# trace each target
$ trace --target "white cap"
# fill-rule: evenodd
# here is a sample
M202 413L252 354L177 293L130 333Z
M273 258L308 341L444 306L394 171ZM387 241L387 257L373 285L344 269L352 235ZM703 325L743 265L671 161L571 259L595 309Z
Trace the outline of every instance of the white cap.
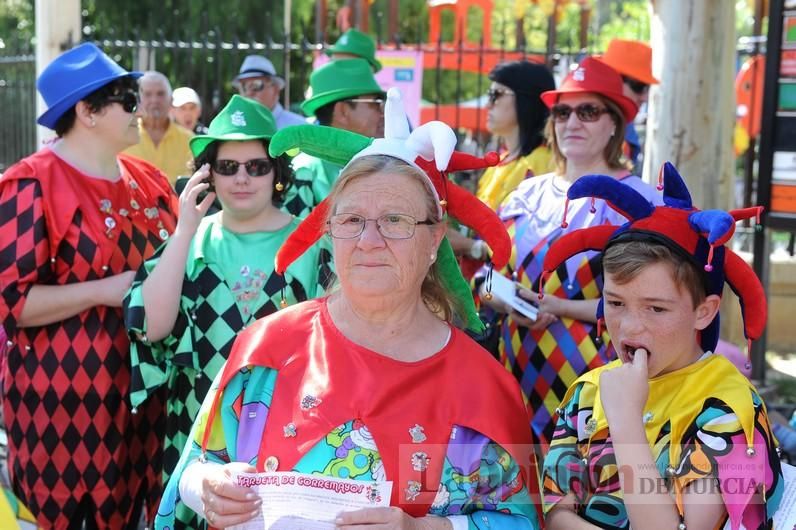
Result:
M273 77L279 84L280 88L284 88L284 80L278 75L272 62L265 57L260 55L249 55L244 60L240 68L239 73L235 79L236 83L243 79L265 76Z
M196 91L189 87L179 87L173 91L172 98L172 107L179 107L188 103L193 103L201 107L201 101Z

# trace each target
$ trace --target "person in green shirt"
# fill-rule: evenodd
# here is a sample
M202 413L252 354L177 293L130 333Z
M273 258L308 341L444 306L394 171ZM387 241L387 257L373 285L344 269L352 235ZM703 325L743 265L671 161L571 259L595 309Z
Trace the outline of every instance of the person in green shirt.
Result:
M125 322L132 340L131 351L132 372L131 401L134 407L165 387L168 394L164 448L164 482L176 465L202 401L227 357L237 333L259 318L278 311L280 307L316 297L324 291L320 280L329 263L320 248L311 249L284 277L274 273L275 253L298 224L298 220L278 208L293 179L287 157L268 157L268 144L277 127L269 110L257 102L235 95L210 125L208 134L194 137L190 143L196 169L180 197L180 218L175 232L158 252L141 267L124 301ZM199 523L192 511L177 513L178 527L197 528ZM216 196L223 207L220 212L204 217Z
M370 64L364 59L353 58L333 60L313 71L310 78L311 96L300 107L307 116L315 116L320 125L349 131L371 137L383 137L385 93L375 80ZM343 166L302 153L295 157L292 164L295 174L295 185L287 192L283 206L284 210L302 219L328 195Z

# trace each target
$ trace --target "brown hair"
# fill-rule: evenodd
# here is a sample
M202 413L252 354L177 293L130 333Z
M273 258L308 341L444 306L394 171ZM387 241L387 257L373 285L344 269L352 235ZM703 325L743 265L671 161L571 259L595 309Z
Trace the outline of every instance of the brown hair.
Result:
M599 94L592 93L609 109L608 113L615 125L615 131L613 135L609 140L603 152L604 159L608 166L613 169L630 169L629 165L624 159L623 147L625 134L626 123L621 110L618 105L611 100ZM545 135L552 152L552 157L557 173L561 174L565 173L567 160L563 153L562 153L558 144L555 132L555 121L552 115L548 118L545 128Z
M692 260L664 244L654 241L631 240L612 244L605 250L602 261L604 272L611 275L616 282L621 285L632 281L645 267L657 263L668 264L673 279L679 288L686 290L690 294L694 308L704 301L707 295L707 285L705 275Z
M345 187L353 181L378 173L389 173L409 177L421 183L426 191L426 206L427 218L436 222L442 222L438 212L437 200L431 192L427 177L418 169L399 159L384 155L369 155L356 160L346 167L336 181L328 197L330 207L329 214L333 215L336 209L336 205ZM421 285L421 297L426 306L443 320L457 324L466 322L464 318L465 312L456 298L451 295L441 275L436 260L431 265Z

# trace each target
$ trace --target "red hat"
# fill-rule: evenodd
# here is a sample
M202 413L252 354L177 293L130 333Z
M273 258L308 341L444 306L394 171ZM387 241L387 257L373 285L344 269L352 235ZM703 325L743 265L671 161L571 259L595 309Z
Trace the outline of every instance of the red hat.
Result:
M578 64L577 68L568 74L559 89L543 92L540 97L547 107L551 108L558 100L560 95L574 93L593 93L606 97L619 106L626 121L630 123L637 114L638 108L633 100L623 95L623 82L619 73L609 66L592 57L587 57Z

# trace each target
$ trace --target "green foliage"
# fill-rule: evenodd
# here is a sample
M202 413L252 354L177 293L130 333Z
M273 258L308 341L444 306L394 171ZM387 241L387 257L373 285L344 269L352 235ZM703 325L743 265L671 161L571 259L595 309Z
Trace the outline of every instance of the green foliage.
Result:
M620 38L646 41L650 40L650 19L651 11L649 0L627 0L620 2L611 2L611 15L607 22L600 27L592 42L595 50L605 50L610 40L614 38Z
M35 27L33 13L33 5L32 0L0 0L0 49L6 49L13 53L26 50L29 46L34 36Z

